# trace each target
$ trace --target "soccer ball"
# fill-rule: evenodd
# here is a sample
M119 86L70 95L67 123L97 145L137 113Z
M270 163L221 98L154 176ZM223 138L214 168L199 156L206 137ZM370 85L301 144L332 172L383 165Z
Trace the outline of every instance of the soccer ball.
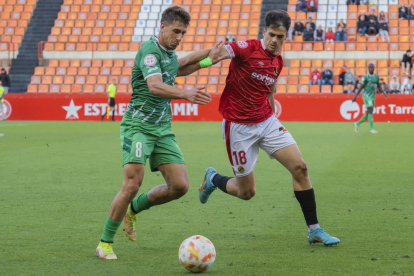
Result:
M179 260L183 267L192 272L196 273L200 273L205 271L210 268L213 264L215 260L216 254L215 248L211 241L205 237L200 235L196 235L188 238L181 243L179 250Z

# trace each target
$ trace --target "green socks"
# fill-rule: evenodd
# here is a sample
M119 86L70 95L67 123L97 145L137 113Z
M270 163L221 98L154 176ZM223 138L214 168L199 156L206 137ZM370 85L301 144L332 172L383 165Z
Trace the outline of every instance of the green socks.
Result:
M117 231L121 223L122 222L117 222L113 220L108 217L105 224L104 231L101 237L101 241L103 242L112 243L114 242L114 238Z
M118 222L113 220L108 217L105 224L104 231L101 237L101 242L113 243L115 235L122 221ZM149 201L146 193L142 193L144 194L140 194L137 198L133 199L131 206L132 211L136 213L149 209L152 205Z
M146 193L142 193L144 194L141 194L137 197L133 199L131 204L131 208L134 213L139 213L142 211L149 209L152 205L149 201Z
M368 117L366 113L357 123L357 127L358 126L362 123L367 120ZM372 119L372 114L371 117Z
M372 114L368 114L368 118L370 127L371 130L375 129L373 127L373 122L374 124L373 119L373 115Z

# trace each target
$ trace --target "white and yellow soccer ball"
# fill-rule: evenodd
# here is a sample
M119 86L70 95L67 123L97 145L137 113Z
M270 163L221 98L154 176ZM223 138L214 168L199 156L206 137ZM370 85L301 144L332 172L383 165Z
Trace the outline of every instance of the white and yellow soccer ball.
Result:
M179 260L183 267L190 271L194 273L200 273L205 271L209 269L213 264L215 260L216 254L215 248L212 242L208 239L200 235L196 235L188 238L181 243L179 250Z

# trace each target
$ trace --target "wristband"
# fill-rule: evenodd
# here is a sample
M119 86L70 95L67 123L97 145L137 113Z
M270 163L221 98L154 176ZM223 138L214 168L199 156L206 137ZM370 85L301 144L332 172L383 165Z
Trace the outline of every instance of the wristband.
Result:
M211 61L210 57L208 57L200 61L200 67L202 68L206 68L212 65L213 65L212 60Z

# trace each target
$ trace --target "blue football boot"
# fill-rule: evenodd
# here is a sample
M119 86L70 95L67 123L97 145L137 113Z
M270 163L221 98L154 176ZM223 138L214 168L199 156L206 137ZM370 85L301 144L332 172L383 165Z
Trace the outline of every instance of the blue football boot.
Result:
M199 198L200 202L204 204L205 203L207 202L212 192L217 189L212 183L210 179L212 174L213 174L217 173L215 169L211 167L210 167L206 169L205 175L203 183L199 189Z
M322 228L320 227L315 230L311 232L308 231L308 241L310 244L317 243L319 242L324 244L325 246L329 246L337 244L339 244L340 240L335 237L333 237L326 233L326 231Z

